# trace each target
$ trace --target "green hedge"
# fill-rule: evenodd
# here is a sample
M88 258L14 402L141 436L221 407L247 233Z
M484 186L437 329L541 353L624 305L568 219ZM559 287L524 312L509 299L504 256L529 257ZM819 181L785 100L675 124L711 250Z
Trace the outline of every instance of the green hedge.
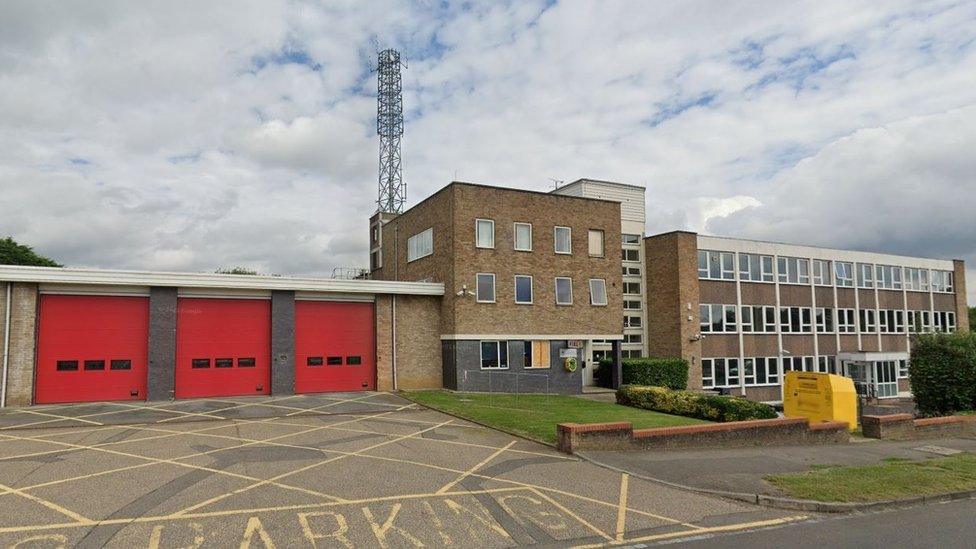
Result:
M622 360L622 384L668 387L669 389L682 390L687 388L689 364L682 358L629 358ZM611 359L601 359L599 368L595 372L595 379L598 385L604 387L610 387L610 376L612 364Z
M921 334L913 338L909 372L911 387L918 410L923 415L950 415L958 411L972 410L976 409L976 334L969 332Z
M664 413L720 422L739 421L762 419L773 419L777 417L777 413L771 406L742 398L715 396L683 391L675 391L653 386L634 386L628 385L620 388L616 394L617 403Z

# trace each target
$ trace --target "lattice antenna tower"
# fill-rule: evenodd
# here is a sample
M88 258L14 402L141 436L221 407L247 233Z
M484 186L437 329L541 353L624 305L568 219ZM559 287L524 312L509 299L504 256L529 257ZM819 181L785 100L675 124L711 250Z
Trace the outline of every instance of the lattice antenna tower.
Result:
M378 198L377 203L378 211L389 213L402 213L406 197L406 186L402 178L401 155L401 139L403 132L403 114L401 68L407 65L401 61L400 52L392 48L379 51L377 72L378 78L377 131L380 139L379 154Z

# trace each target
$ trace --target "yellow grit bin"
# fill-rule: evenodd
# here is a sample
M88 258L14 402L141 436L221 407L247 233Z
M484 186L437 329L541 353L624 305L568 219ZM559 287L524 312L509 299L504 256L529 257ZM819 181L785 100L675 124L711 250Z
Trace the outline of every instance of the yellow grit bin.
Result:
M811 424L826 421L838 421L847 422L851 431L857 429L857 397L853 380L844 376L822 373L795 371L788 371L785 376L784 399L784 414L788 417L806 417Z

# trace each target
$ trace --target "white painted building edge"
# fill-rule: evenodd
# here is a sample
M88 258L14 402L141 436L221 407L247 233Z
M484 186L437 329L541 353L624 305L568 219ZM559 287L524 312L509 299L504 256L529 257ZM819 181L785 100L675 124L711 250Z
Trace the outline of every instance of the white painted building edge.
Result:
M187 288L240 289L261 290L284 290L354 294L444 295L444 284L438 283L370 280L348 280L302 277L233 275L221 274L62 268L14 266L0 266L0 281L37 283L42 284L71 285L139 286L144 287L157 286Z
M951 260L912 257L870 252L836 249L725 237L702 235L697 235L698 250L702 250L736 252L804 258L820 259L908 267L953 271L954 266Z
M440 340L615 340L619 341L623 339L622 334L518 334L441 334Z

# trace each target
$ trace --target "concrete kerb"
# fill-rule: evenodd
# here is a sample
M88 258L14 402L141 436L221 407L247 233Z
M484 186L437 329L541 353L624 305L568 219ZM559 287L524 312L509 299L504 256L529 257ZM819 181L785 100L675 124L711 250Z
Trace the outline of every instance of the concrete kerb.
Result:
M588 456L585 452L575 452L577 457L595 465L647 481L690 492L715 496L772 508L801 511L827 513L850 513L909 507L921 504L942 502L965 499L976 499L976 490L971 490L882 501L849 503L833 502L824 502L760 494L726 491L690 486L659 479L610 465Z

